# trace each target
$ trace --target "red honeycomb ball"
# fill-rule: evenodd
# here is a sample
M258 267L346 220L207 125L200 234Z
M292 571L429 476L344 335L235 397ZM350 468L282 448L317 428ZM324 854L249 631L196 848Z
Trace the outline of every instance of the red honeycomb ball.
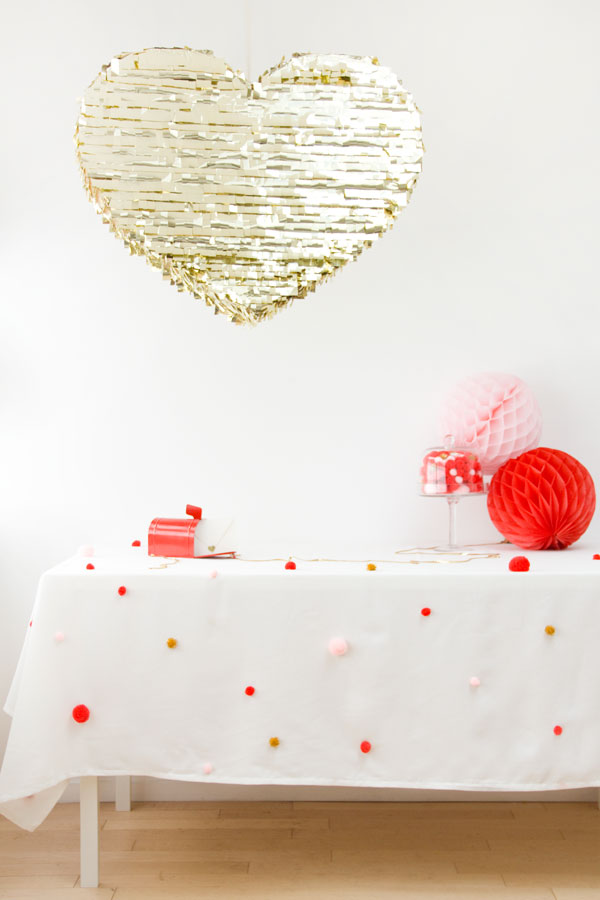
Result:
M540 446L506 462L496 473L492 479L487 500L489 513L493 523L503 536L513 544L528 550L564 549L579 539L587 529L594 513L596 501L594 483L588 470L577 460L565 452Z

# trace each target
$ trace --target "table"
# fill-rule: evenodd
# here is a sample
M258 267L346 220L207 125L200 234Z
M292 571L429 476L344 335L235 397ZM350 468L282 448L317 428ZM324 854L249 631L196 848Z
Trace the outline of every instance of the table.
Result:
M297 561L296 570L285 569L283 560L169 560L147 557L144 547L101 552L89 559L75 556L43 574L6 708L13 719L0 780L0 812L24 828L35 829L56 803L70 778L81 778L82 840L82 885L97 884L97 776L119 777L125 807L130 775L237 784L335 785L472 790L540 790L600 786L600 562L592 559L596 547L583 543L564 552L528 553L530 572L509 572L508 559L521 551L503 544L476 548L464 555L419 552L387 553L371 572L366 561Z

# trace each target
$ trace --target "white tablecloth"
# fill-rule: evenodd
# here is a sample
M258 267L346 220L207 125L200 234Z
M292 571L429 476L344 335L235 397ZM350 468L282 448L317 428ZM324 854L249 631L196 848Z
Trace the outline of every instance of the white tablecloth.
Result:
M13 718L0 780L0 812L29 830L45 818L71 777L126 774L241 784L335 785L420 788L536 790L600 785L600 561L593 561L594 546L582 545L563 552L527 553L532 565L529 573L509 573L507 560L520 551L497 544L485 549L500 556L458 564L412 564L432 557L405 554L368 572L364 562L298 562L296 571L285 571L283 562L180 560L174 563L146 556L143 547L93 557L94 570L86 570L87 559L75 557L43 574L6 710ZM336 657L328 648L334 636L347 640L348 652ZM90 708L89 720L77 724L71 710L81 703Z

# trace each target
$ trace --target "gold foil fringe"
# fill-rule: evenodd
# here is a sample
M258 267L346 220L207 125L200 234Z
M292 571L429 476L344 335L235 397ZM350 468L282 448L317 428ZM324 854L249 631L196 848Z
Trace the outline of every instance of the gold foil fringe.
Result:
M392 71L371 58L342 55L297 54L264 73L253 85L211 52L180 48L156 48L120 55L104 67L85 92L75 134L76 149L85 187L99 214L133 254L141 255L179 290L186 290L236 323L257 323L312 291L379 238L408 203L422 166L423 149L419 111Z

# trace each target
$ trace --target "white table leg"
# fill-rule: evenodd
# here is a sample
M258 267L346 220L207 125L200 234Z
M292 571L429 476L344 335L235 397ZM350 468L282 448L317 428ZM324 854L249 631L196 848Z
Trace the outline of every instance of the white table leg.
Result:
M80 778L80 881L81 887L98 887L99 865L99 813L98 780L96 776L85 776Z
M117 811L130 811L131 807L131 780L130 776L115 776L115 807Z

